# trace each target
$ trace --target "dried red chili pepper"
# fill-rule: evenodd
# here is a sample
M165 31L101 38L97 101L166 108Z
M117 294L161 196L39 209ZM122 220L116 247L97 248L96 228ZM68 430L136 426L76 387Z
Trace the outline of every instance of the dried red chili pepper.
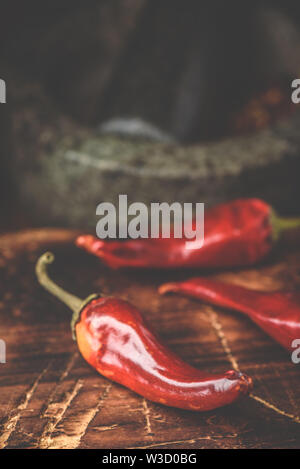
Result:
M281 232L287 229L300 226L300 219L285 219L277 216L270 205L259 199L239 199L210 209L205 212L204 243L202 247L191 249L186 249L186 239L173 238L141 239L122 241L104 241L90 235L83 235L77 238L76 245L99 257L112 268L128 267L159 268L191 267L212 268L219 268L250 265L256 263L269 253Z
M248 289L243 287L214 280L205 278L194 278L189 280L181 282L167 283L159 287L159 292L162 294L169 292L179 292L191 297L199 299L218 306L244 313L250 318L269 335L289 351L293 350L292 344L293 340L300 338L300 293L293 291L279 291L267 292Z
M79 350L88 363L104 376L125 386L150 400L167 405L184 409L203 411L210 410L231 403L249 392L252 386L252 380L247 376L238 372L231 370L223 374L214 374L205 373L185 363L158 341L154 334L150 331L138 310L126 301L119 299L92 295L83 301L60 288L48 277L46 269L47 264L52 263L54 258L53 254L47 252L38 261L36 268L37 277L41 285L69 306L74 312L71 324L76 337Z

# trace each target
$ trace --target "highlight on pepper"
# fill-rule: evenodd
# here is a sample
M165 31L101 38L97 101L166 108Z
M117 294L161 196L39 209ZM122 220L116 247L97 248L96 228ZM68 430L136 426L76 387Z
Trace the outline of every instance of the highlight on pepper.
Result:
M88 296L86 300L82 300L64 290L53 282L48 276L47 268L54 260L53 254L47 252L37 260L36 273L38 281L45 289L65 303L73 312L71 327L79 349L85 360L103 376L124 386L150 400L167 406L196 411L205 411L231 404L249 393L252 388L252 379L243 373L233 370L215 374L200 370L186 363L163 344L157 336L153 333L136 307L128 302L121 299L110 297L104 297L98 294Z
M133 268L158 268L162 269L179 268L198 268L205 269L238 267L254 265L266 257L272 250L284 231L300 227L300 218L289 219L279 217L269 204L260 199L252 198L234 200L205 210L205 219L204 242L193 249L189 249L185 239L172 237L168 239L161 237L156 239L150 238L143 238L124 240L100 240L96 237L91 235L80 235L76 241L77 246L98 257L106 264L112 268L128 267ZM193 230L198 222L195 218L192 225Z

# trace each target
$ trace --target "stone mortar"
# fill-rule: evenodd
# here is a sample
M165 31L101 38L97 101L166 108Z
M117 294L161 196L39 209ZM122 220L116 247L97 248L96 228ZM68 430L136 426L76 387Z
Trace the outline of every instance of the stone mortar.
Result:
M209 205L237 197L260 197L265 199L281 212L287 214L299 213L299 199L300 139L299 135L300 117L299 113L272 128L252 135L228 139L215 143L184 146L177 144L167 144L102 135L96 130L83 128L64 116L45 97L38 86L22 87L22 94L15 93L13 120L14 159L12 167L16 190L24 209L36 224L57 225L94 230L98 218L95 213L96 207L102 201L117 203L119 194L127 194L129 203L135 201L146 202L203 202Z

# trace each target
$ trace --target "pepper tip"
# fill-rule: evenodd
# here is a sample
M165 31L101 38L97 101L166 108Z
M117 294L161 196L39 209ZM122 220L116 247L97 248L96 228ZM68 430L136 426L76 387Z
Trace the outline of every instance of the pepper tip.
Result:
M75 243L77 247L83 248L90 251L97 251L101 249L104 245L104 242L101 240L96 238L92 235L86 234L88 235L81 235L76 238Z
M86 241L86 240L89 235L81 235L77 237L75 243L78 247L81 247L85 245Z
M158 292L160 295L164 295L165 294L176 290L176 285L173 283L166 283L158 287Z

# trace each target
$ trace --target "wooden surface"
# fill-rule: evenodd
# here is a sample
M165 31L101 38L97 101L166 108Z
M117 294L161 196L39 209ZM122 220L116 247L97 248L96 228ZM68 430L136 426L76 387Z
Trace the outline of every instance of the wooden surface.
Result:
M7 342L7 364L0 364L0 448L295 448L300 448L300 365L292 364L290 356L247 319L238 314L211 308L198 302L177 296L158 297L157 287L161 282L187 277L198 272L114 272L105 267L95 258L74 247L72 243L75 233L57 230L36 230L0 236L1 299L0 304L0 338ZM67 308L40 288L35 279L34 266L37 256L47 249L53 250L57 257L50 274L64 287L84 298L92 292L99 291L128 299L138 307L169 346L188 362L200 368L217 373L236 366L254 378L253 396L228 407L205 413L189 412L166 407L150 402L119 385L115 384L100 376L83 360L71 338L69 326L70 313ZM286 286L293 288L300 288L300 245L287 249L282 246L265 264L255 269L225 273L220 276L230 281L255 288L274 289Z

